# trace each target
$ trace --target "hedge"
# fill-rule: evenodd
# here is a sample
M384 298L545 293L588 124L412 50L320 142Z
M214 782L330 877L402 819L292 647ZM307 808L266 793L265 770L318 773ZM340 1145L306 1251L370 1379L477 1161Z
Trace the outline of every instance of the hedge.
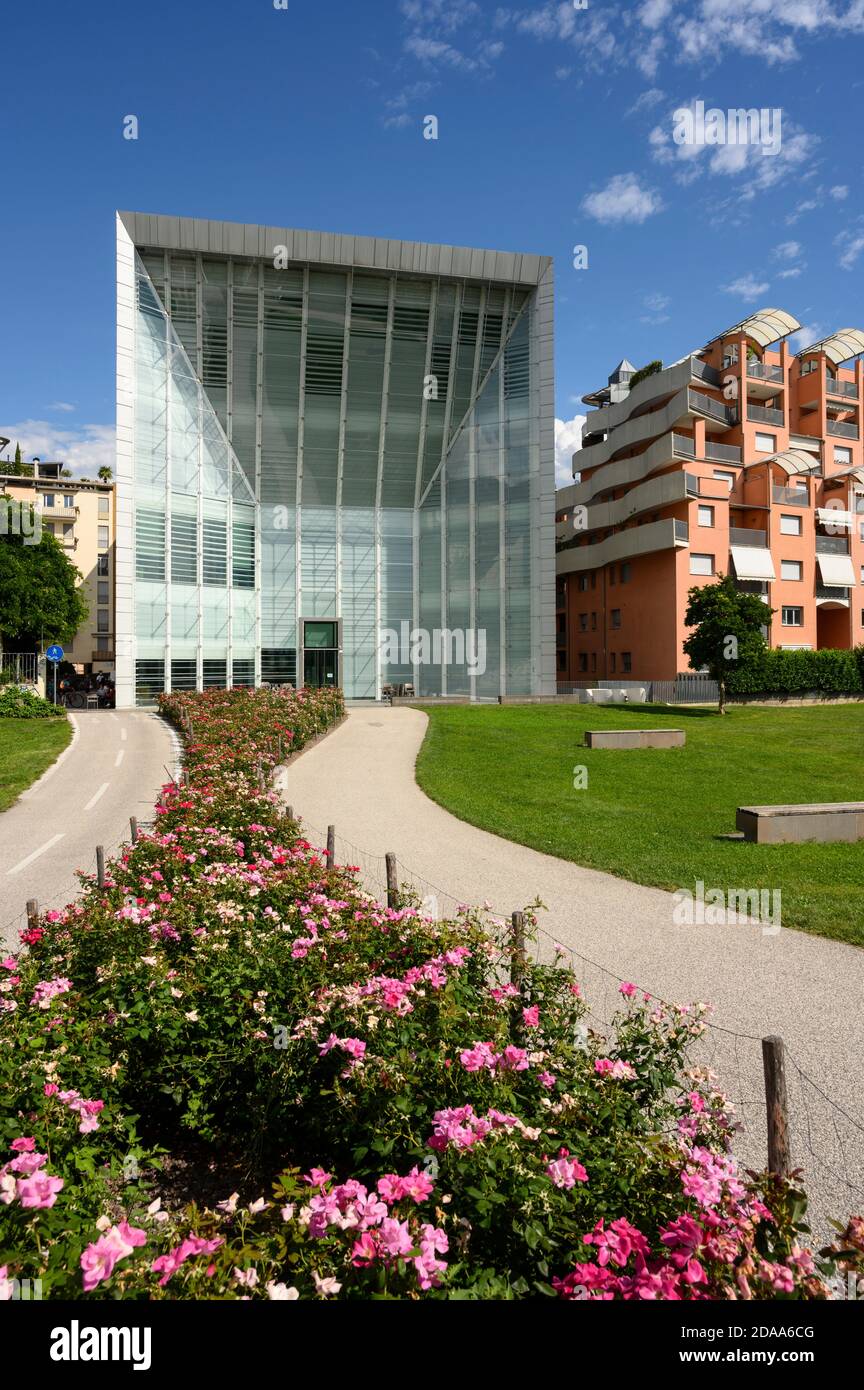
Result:
M730 696L791 694L816 691L837 695L858 695L864 693L864 646L853 649L787 650L766 648L758 662L733 672L727 681Z

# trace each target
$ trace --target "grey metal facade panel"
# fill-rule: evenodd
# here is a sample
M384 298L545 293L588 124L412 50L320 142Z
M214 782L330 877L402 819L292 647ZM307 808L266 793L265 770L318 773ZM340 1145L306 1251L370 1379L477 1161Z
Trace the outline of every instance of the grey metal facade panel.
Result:
M276 245L288 246L289 259L342 266L355 266L396 272L450 276L538 286L552 259L538 255L343 234L329 233L125 211L118 213L135 245L256 258L271 258Z

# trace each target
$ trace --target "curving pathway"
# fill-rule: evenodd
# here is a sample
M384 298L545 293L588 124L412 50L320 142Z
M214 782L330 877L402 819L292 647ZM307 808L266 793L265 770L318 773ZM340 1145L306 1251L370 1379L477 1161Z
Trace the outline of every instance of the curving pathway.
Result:
M79 890L76 868L95 873L95 846L102 843L107 856L130 835L129 818L151 821L157 792L175 770L177 745L168 726L155 715L141 711L84 711L72 714L73 740L51 767L0 818L0 946L17 950L19 930L26 922L26 901L35 898L43 908L63 906L75 898Z
M360 865L368 890L382 896L384 852L397 853L400 879L411 879L422 893L436 896L441 916L451 911L454 902L490 902L496 911L508 914L539 896L548 910L541 914L541 953L551 955L553 938L603 969L574 961L600 1016L608 1017L616 1005L616 978L630 979L662 998L680 1001L707 999L714 1003L713 1026L700 1046L749 1123L738 1147L747 1162L765 1166L764 1109L760 1037L780 1034L791 1056L789 1082L793 1135L793 1162L806 1168L818 1225L823 1229L825 1217L864 1209L864 950L785 929L767 936L759 925L677 926L672 918L673 895L582 867L505 840L460 821L426 797L414 780L414 764L426 729L426 715L409 707L353 709L339 729L294 761L282 774L283 795L305 822L311 838L322 844L328 823L335 824L337 860ZM820 1092L839 1103L852 1119L845 1120Z

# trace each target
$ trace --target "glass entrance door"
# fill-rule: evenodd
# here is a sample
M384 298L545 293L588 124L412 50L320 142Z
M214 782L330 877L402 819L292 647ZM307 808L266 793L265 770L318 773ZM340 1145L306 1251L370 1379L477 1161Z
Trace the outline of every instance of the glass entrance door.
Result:
M303 663L304 685L308 687L333 687L338 684L339 672L338 629L337 623L324 621L305 621L304 626L304 642Z

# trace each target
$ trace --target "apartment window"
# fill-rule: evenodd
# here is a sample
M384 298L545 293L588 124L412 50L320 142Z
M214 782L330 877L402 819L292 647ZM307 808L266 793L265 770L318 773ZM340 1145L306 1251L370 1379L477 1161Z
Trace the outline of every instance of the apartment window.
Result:
M100 525L97 532L98 536L97 543L99 550L107 549L109 542L109 528L106 526Z
M723 367L725 368L737 364L738 360L738 347L737 343L733 343L724 345L723 352Z
M616 673L616 655L614 652L610 654L610 668L612 673Z
M99 581L97 584L97 603L107 605L109 602L109 585L107 581Z
M803 626L803 619L804 611L802 606L782 606L782 626L799 627Z
M816 359L807 359L801 364L800 371L800 375L803 376L809 374L817 369L818 363Z
M55 498L53 493L44 493L42 499L42 504L44 508L53 508L55 504Z
M100 633L107 633L109 629L109 614L108 609L97 609L97 631Z
M769 453L776 453L776 435L762 432L757 432L755 436L755 447L757 451Z
M725 481L730 492L731 491L735 480L735 474L724 470L714 470L712 477L717 480Z
M714 527L714 506L700 505L698 508L698 525L704 527Z
M596 588L596 571L591 571L591 588L592 590Z
M73 523L63 523L63 534L64 538L71 537L73 532Z
M47 532L49 534L53 536L55 533L55 524L52 522L44 523L44 528Z
M109 558L107 554L100 554L97 559L97 576L107 576L109 572Z
M108 516L110 507L110 498L106 495L100 494L98 497L98 514L101 516Z
M781 580L800 581L802 578L802 562L798 561L781 560Z
M691 553L690 558L690 573L694 575L712 576L714 572L714 556L710 554Z
M591 652L591 669L592 673L596 673L597 667L597 656L596 652Z
M580 653L578 658L579 662L579 668L580 672L587 672L588 667L587 660L587 653Z
M630 673L632 668L631 652L622 652L621 656L622 658L622 673Z
M566 668L566 652L560 649L557 653L557 668L559 672L563 672Z
M833 452L833 458L835 463L848 466L852 464L852 451L849 447L834 445Z
M588 613L581 613L579 616L580 631L587 632L588 628Z
M798 516L793 515L781 514L780 519L780 533L785 535L800 536L802 533L802 519Z
M578 581L578 585L579 591L584 592L588 590L588 578L587 574L580 574Z
M64 507L70 508L74 506L74 495L68 493L64 495Z
M611 610L611 627L618 630L621 626L621 610L616 608Z
M592 612L591 617L591 627L593 631L597 631L597 616L596 612Z
M619 579L622 584L630 582L631 576L631 565L629 562L621 563Z

